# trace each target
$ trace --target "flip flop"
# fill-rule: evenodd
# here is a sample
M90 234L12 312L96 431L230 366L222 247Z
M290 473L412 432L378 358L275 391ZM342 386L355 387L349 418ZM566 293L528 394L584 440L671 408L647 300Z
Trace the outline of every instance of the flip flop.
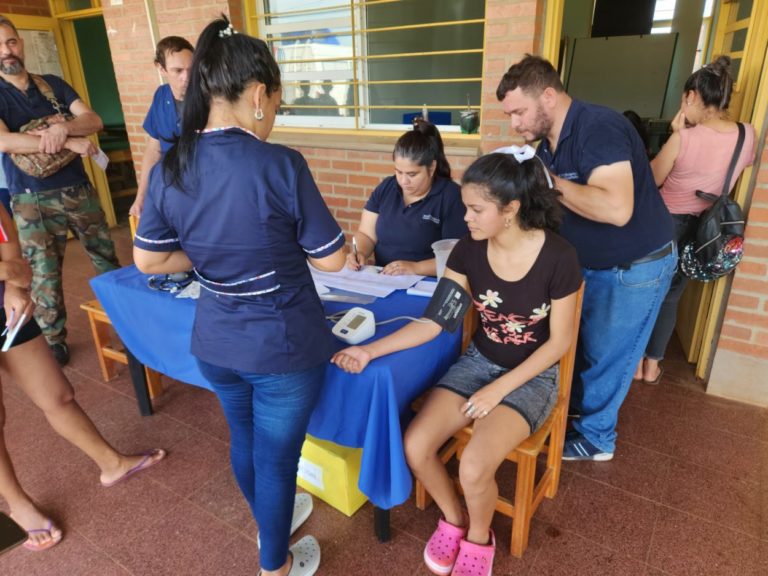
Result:
M661 379L664 372L664 370L663 366L659 366L659 372L656 378L655 379L651 381L643 379L643 382L650 385L658 385Z
M24 548L37 552L51 548L60 542L63 537L63 533L59 530L58 536L54 536L51 532L54 527L52 520L47 519L46 527L42 529L31 529L26 531L28 535L47 533L51 538L47 541L40 543L28 540L23 543Z
M145 470L164 459L167 454L164 449L155 449L141 453L143 457L138 464L133 467L116 480L107 483L101 482L101 486L108 488L120 483L138 472ZM156 455L160 455L159 458L154 459Z
M308 518L313 510L313 501L311 495L307 493L297 493L295 497L291 526L290 535L293 535L298 529ZM261 548L260 531L257 535L257 545L259 549Z

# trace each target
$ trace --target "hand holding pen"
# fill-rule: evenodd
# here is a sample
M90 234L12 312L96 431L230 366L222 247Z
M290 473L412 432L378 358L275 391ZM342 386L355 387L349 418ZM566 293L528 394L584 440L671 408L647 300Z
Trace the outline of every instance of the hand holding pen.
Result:
M356 239L353 235L352 242L352 252L347 255L347 262L346 264L348 268L356 271L360 271L365 263L365 257L359 253Z

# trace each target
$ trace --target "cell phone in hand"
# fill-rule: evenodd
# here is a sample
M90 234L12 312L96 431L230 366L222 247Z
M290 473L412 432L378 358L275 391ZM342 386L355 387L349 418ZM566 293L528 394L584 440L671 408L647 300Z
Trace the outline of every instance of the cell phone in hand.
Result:
M6 514L0 512L0 554L9 551L27 540L28 536L26 531Z
M10 329L6 325L6 329L3 333L5 336L5 340L1 349L0 347L0 352L7 352L15 340L16 336L20 329L26 321L26 314L24 313L14 325ZM13 322L13 310L12 312L10 321Z

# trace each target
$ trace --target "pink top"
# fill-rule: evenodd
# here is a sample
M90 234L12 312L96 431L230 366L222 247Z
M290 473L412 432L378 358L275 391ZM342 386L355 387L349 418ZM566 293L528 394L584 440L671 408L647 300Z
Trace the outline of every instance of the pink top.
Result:
M703 125L680 130L680 150L671 170L661 187L661 195L671 214L692 214L697 215L710 206L710 203L697 197L694 191L699 190L715 194L720 194L735 148L738 135L738 131L723 133ZM739 160L728 190L732 188L744 168L752 164L755 156L755 132L752 126L745 123L745 138Z

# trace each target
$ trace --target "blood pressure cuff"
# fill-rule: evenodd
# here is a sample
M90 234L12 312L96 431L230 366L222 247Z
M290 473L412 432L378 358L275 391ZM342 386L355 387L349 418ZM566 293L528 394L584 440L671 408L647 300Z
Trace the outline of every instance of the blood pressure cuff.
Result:
M456 281L443 277L439 281L432 297L422 317L433 321L449 332L454 332L462 324L465 313L472 305L472 300L469 294Z

